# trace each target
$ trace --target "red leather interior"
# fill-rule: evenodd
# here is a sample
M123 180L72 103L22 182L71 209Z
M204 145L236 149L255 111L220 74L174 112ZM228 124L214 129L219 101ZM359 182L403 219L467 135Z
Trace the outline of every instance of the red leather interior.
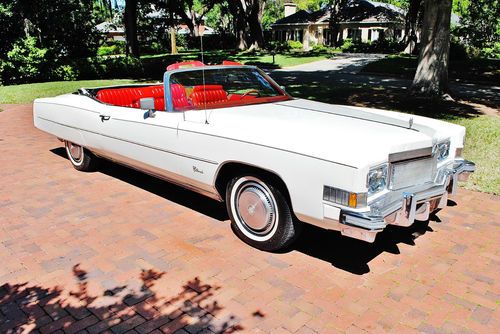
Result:
M135 108L140 108L140 98L155 98L155 110L165 110L164 91L163 86L157 85L155 86L127 88L117 88L103 89L98 92L96 98L101 101L107 103L118 106L130 107Z
M179 84L170 84L172 102L174 109L181 109L186 107L189 106L189 102L186 95L186 91L183 85Z
M202 85L198 86L194 86L193 90L190 96L191 101L194 106L199 106L205 104L210 104L224 102L228 100L227 93L224 89L222 85Z

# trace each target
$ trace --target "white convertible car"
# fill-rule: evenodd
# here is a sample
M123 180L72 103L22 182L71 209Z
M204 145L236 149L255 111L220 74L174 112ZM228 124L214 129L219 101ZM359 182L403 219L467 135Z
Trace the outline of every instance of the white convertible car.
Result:
M106 158L180 185L220 201L225 201L234 231L245 242L260 249L272 251L288 246L298 235L303 222L338 231L343 235L370 242L388 225L410 226L416 220L427 220L431 213L446 206L448 196L455 193L458 181L466 178L476 169L474 164L462 158L465 131L463 127L428 118L379 110L321 103L291 97L268 76L256 67L233 64L206 66L199 62L171 64L165 73L163 85L133 85L86 89L70 94L34 100L34 123L36 127L63 140L71 163L78 171L96 170L100 158Z

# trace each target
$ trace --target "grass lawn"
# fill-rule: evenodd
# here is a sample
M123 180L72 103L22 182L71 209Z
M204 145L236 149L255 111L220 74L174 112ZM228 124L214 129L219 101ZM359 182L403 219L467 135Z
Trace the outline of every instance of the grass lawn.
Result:
M116 80L98 80L76 81L64 81L28 84L5 86L0 86L0 104L31 103L35 98L54 96L62 94L74 92L83 87L92 87L127 84L135 81L124 79L120 79Z
M490 82L497 85L500 80L500 59L472 59L460 61L450 61L449 76L451 80L478 82ZM417 66L417 57L404 55L392 55L369 64L361 71L367 73L374 73L409 78L413 78L415 74Z
M268 54L255 52L242 52L220 51L208 51L204 53L204 62L208 64L219 64L224 60L230 60L239 62L250 65L256 65L263 68L280 68L294 66L329 58L332 56L326 53L321 54L310 52L292 52L280 54L276 54L273 61L273 56ZM167 54L149 55L145 55L140 58L145 62L162 60L168 63L173 63L178 61L201 60L200 51L187 51L174 55Z

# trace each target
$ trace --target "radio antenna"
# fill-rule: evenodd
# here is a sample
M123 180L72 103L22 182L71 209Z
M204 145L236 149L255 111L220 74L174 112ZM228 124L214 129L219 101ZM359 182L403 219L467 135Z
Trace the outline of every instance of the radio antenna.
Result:
M205 65L204 65L202 67L202 71L203 91L203 95L204 99L203 100L205 119L205 124L209 124L208 120L207 111L207 105L206 92L205 73L205 68L204 70ZM200 42L201 56L201 60L203 64L204 64L204 58L203 41L203 32L201 32L200 35Z

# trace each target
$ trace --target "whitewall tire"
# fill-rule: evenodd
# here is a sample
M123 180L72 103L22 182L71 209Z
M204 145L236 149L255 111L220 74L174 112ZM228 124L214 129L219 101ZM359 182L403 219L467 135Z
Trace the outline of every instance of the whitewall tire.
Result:
M289 204L279 189L263 179L257 176L249 175L235 177L228 183L226 193L226 203L231 222L232 227L236 235L242 240L248 244L259 249L270 251L275 251L286 247L298 236L301 223L294 220Z
M65 146L68 157L71 163L74 168L80 171L95 171L97 168L99 163L99 159L89 151L85 149L85 148L81 146L65 140Z

